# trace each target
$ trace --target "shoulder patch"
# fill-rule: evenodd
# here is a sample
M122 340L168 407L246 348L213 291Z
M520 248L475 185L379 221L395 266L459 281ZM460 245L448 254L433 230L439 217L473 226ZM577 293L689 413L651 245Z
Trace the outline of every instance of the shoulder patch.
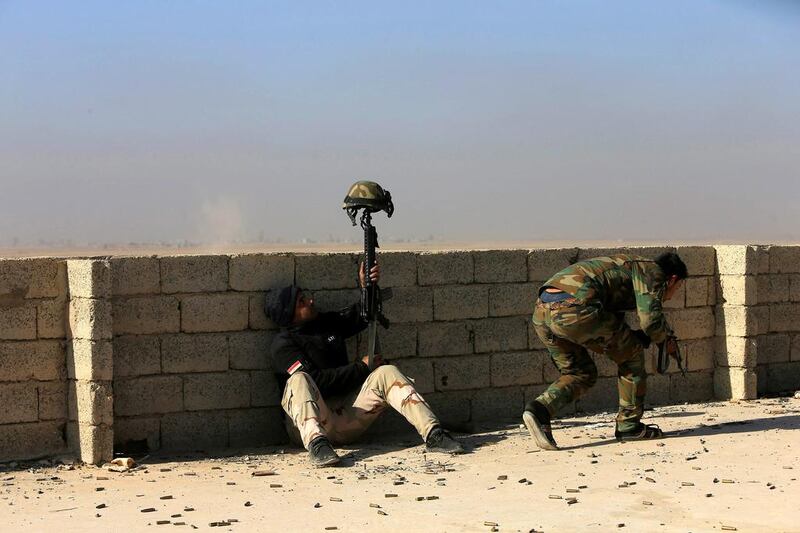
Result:
M297 371L302 369L304 367L303 366L300 360L298 359L288 367L287 371L289 375L291 375Z

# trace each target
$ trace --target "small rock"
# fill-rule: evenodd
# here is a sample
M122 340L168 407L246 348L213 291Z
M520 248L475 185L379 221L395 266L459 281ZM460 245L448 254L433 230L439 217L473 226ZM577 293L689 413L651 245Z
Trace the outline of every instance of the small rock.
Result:
M275 471L269 470L258 470L251 473L251 476L257 477L270 476L276 475Z
M98 505L97 504L96 509L103 509L107 507L105 503L102 503Z
M250 501L246 501L244 504L245 507L249 507L253 505Z
M551 495L553 494L549 495L549 499L563 499L561 495Z
M653 504L652 502L648 501L643 501L642 504L646 506L652 506Z
M164 525L169 524L172 522L169 520L159 520L155 523L158 525Z
M506 475L499 475L497 478L497 480L503 481L508 479L508 476Z
M499 526L499 524L495 522L488 521L484 521L484 526L495 527Z
M689 486L694 486L694 483L690 482L683 482L682 481L681 486L691 487Z
M146 513L154 512L157 510L154 508L146 508L144 509L143 509L139 512Z
M173 499L173 496L171 495L166 495L162 496L158 499L165 500L169 500Z
M387 515L389 514L384 511L379 509L377 512L377 514L384 516L389 516Z
M318 502L314 504L314 508L320 508L323 506Z
M381 506L379 504L371 503L370 502L369 507L374 508L381 508Z
M399 496L396 494L390 493L386 493L385 496L385 498L393 498Z
M342 499L337 497L331 497L330 496L329 501L334 502L342 502Z

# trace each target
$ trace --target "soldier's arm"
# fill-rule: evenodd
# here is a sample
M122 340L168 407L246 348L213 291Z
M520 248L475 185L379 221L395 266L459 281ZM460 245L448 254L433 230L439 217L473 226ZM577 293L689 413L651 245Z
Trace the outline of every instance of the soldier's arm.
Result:
M672 332L665 318L662 307L662 300L665 289L665 283L655 279L642 269L639 263L635 261L632 268L633 291L635 296L637 311L642 329L653 342L657 344L663 342Z

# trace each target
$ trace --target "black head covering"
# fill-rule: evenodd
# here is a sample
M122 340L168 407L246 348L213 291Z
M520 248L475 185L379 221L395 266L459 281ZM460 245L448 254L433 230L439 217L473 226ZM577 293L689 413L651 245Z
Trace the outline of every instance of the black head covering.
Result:
M302 289L294 285L290 285L279 290L275 289L268 292L266 296L265 307L267 314L274 323L281 327L289 326L293 322L295 308L298 294Z

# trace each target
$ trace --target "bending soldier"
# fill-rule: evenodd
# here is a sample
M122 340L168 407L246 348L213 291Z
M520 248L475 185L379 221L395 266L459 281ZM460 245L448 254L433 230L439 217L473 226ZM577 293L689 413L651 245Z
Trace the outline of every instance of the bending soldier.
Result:
M551 418L559 409L579 398L597 381L597 369L587 350L606 355L618 365L619 410L617 415L615 435L618 440L635 440L659 438L663 435L658 426L641 424L646 388L644 349L651 343L667 342L667 352L676 350L675 340L662 312L662 303L673 296L687 276L686 266L676 253L664 253L654 260L623 254L586 260L573 264L551 277L540 289L533 316L533 326L538 336L545 345L561 376L538 397L526 405L522 420L541 449L557 450L550 423ZM624 311L637 310L642 330L632 330L624 321Z
M280 384L284 386L282 405L287 416L286 423L290 438L301 443L309 452L311 463L315 466L331 466L340 460L331 444L355 442L389 405L405 417L415 428L425 442L428 451L462 453L463 447L441 428L439 421L423 398L415 389L412 381L393 365L385 364L379 355L374 356L373 369L368 368L367 355L349 362L345 340L367 327L360 315L360 302L340 312L317 312L310 294L295 286L288 286L279 291L272 291L267 298L267 311L272 320L282 328L271 345L272 360ZM378 283L379 269L376 264L370 275L372 281ZM363 264L359 276L362 288L366 283Z

